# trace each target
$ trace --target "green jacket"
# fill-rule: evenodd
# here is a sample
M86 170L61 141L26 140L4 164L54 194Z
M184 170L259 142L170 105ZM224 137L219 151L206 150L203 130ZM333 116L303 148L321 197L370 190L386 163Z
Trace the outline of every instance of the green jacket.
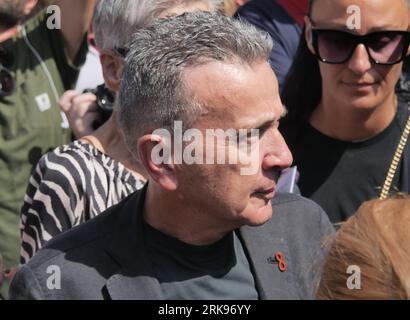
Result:
M15 89L12 95L0 97L0 252L3 256L6 268L18 264L20 247L20 232L19 228L20 212L29 177L41 155L60 145L68 143L71 139L71 135L66 117L62 114L58 105L58 100L64 91L73 87L78 76L80 65L84 62L87 51L86 36L73 65L69 60L64 49L63 37L59 30L47 28L48 14L44 10L20 27L16 36L0 44L6 51L10 57L9 65L16 83Z

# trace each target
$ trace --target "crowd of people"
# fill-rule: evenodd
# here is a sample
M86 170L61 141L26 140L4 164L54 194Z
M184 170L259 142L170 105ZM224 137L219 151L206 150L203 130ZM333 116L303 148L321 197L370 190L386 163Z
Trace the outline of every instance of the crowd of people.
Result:
M410 249L407 231L410 226L410 148L407 140L410 133L410 94L408 58L410 51L410 1L318 0L5 0L0 6L0 297L14 299L230 299L234 300L281 299L410 299ZM293 194L281 188L282 182L289 179L298 186ZM58 266L60 276L51 287L49 266ZM348 22L355 13L361 26L353 28ZM299 174L289 175L291 166Z

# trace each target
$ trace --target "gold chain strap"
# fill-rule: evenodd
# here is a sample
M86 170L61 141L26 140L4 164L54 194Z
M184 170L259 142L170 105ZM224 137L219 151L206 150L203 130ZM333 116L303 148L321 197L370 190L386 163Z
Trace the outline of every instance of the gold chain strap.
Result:
M404 130L402 134L401 138L397 147L391 164L388 171L382 190L379 197L382 200L387 198L389 194L392 182L399 163L405 147L410 131L410 115L409 117Z

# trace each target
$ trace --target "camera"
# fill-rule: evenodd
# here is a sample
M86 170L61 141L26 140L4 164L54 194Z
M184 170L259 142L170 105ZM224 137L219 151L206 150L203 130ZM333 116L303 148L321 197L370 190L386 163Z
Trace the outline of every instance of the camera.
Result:
M103 84L98 86L94 89L86 89L82 92L85 93L92 93L97 96L96 97L96 103L103 122L104 123L109 119L113 111L114 104L115 98L115 94L107 88L106 88L105 84Z

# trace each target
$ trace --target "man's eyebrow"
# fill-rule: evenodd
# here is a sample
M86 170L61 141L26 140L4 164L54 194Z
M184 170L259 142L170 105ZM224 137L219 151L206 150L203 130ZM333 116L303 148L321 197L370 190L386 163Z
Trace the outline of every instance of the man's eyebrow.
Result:
M282 112L280 116L278 117L272 112L265 114L260 119L254 120L256 119L251 119L251 121L247 122L246 123L243 127L244 128L250 129L257 128L262 128L272 124L272 123L280 121L282 118L286 116L288 112L287 108L283 105L282 106Z
M255 129L262 128L275 122L279 120L273 113L270 113L266 115L266 116L255 121L249 122L245 127L248 129Z

